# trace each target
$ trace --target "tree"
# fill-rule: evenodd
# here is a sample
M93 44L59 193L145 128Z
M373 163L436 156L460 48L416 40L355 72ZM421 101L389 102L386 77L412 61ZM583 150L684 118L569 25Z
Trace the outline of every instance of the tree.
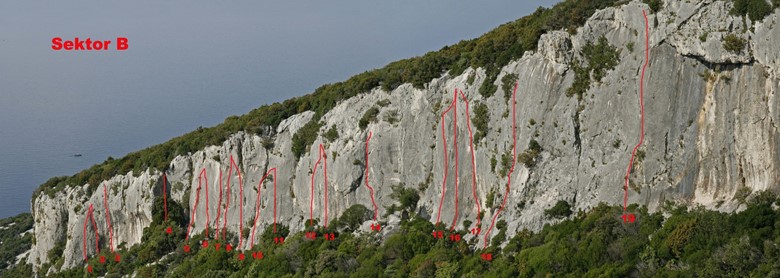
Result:
M334 223L339 229L343 229L348 232L351 232L358 228L362 223L371 219L373 214L371 210L360 204L355 204L346 210L340 217L336 222L339 224Z
M545 210L545 215L549 216L547 217L558 218L567 217L571 215L572 211L571 210L571 206L568 202L563 200L559 200L552 208Z

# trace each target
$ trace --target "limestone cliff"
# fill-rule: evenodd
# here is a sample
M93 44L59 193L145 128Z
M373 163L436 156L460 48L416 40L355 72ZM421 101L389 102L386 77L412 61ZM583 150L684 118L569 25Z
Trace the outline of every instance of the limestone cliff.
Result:
M418 90L408 83L388 92L378 88L342 102L323 116L320 135L300 159L291 152L292 136L315 114L304 111L259 134L237 133L224 143L173 159L167 172L170 200L193 207L197 193L198 175L204 168L208 176L211 223L214 227L220 168L225 184L230 177L232 186L227 228L239 232L239 197L243 204L244 226L251 225L260 177L270 168L277 168L278 221L300 232L309 217L311 175L322 143L328 164L329 214L333 219L355 203L374 208L364 178L366 165L381 219L389 223L383 233L391 233L400 216L384 214L393 203L391 187L398 185L420 190L418 213L435 221L442 194L444 150L440 123L442 111L452 103L454 89L462 90L469 103L470 119L466 115L466 103L457 101L457 126L458 158L452 147L452 116L446 117L448 161L460 161L458 197L454 196L455 180L451 163L440 219L447 224L454 218L456 197L459 201L458 229L467 220L475 223L478 215L471 188L471 156L475 158L477 195L484 211L482 231L486 230L502 199L507 177L501 176L501 157L512 148L512 106L501 80L507 74L517 75L519 86L516 97L517 153L525 152L533 138L543 150L532 167L517 163L504 211L497 218L507 221L509 234L524 229L537 230L550 221L543 213L561 199L571 203L575 210L585 210L599 203L622 204L624 177L630 154L640 135L639 73L644 60L644 10L648 12L650 57L645 78L645 142L639 149L645 155L635 163L628 201L655 209L667 201L702 205L711 209L730 211L741 207L734 195L780 188L780 146L778 84L780 29L776 12L757 22L729 14L731 1L668 1L655 13L638 0L596 12L575 34L559 30L543 35L536 52L527 52L523 57L504 66L495 82L499 90L487 99L477 91L486 77L485 69L470 69L458 76L444 75ZM37 267L48 261L47 252L59 242L65 242L63 269L81 265L84 215L91 203L99 232L106 235L102 186L107 186L109 210L113 226L114 245L128 247L140 242L143 229L152 222L151 209L154 197L162 194L161 171L147 170L136 177L131 173L107 180L91 195L86 195L88 185L65 189L50 197L42 193L33 203L35 243L27 261ZM571 66L585 44L603 37L619 50L619 63L598 82L594 82L581 99L565 94L576 78ZM470 149L468 124L479 104L487 104L489 132ZM273 222L272 183L263 183L258 230ZM317 169L314 217L323 220L322 169ZM730 34L746 40L745 48L735 52L723 48L723 39ZM243 196L235 174L228 178L229 156L235 157L243 178ZM203 203L195 210L194 232L202 231L207 226ZM376 120L363 129L357 123L372 106L379 110ZM322 136L334 126L339 136L331 141ZM372 135L368 149L369 163L365 164L365 141L370 131Z

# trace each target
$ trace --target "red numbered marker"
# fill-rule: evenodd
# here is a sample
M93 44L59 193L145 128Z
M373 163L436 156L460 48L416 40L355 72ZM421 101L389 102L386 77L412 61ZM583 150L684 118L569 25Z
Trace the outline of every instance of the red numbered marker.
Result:
M259 259L263 259L263 255L264 256L262 252L253 252L252 256L254 257L252 258L259 260Z

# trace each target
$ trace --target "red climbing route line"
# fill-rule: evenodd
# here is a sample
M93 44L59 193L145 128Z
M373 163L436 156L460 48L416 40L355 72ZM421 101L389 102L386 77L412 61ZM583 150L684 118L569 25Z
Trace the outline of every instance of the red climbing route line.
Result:
M644 138L644 101L643 103L644 79L645 71L649 61L649 26L646 13L643 9L643 13L645 24L645 60L642 67L639 85L640 120L640 138L638 144L633 148L627 169L625 179L623 205L624 213L627 209L628 195L629 177L632 170L633 164L637 150L642 145Z
M99 244L99 235L97 230L97 226L94 219L93 214L93 206L91 203L85 216L83 232L83 250L84 260L86 261L88 260L86 242L87 225L87 221L90 220L94 230L95 234L95 242L96 254L100 253Z
M437 219L434 225L439 226L440 222L441 211L446 191L446 183L448 172L449 164L448 166L447 149L446 137L445 128L445 116L452 108L455 104L454 100L449 107L442 113L441 120L441 130L443 145L443 152L444 172L442 184L442 194L439 205L437 215Z
M222 240L226 239L227 235L224 233L227 233L227 214L230 207L230 177L233 176L233 155L230 155L230 161L228 165L228 178L227 183L225 186L225 211L222 215L224 219L222 223ZM222 179L219 180L222 181Z
M209 234L210 213L209 210L209 197L208 182L208 178L205 167L202 171L202 178L205 183L205 193L206 197L205 208L206 219L205 228L205 235L208 236ZM199 184L201 180L201 179L200 175L199 178Z
M506 204L507 198L509 194L511 182L511 177L515 167L517 158L516 155L516 145L517 141L516 136L516 95L519 84L517 81L513 92L512 101L512 136L513 140L512 155L512 165L509 170L507 176L507 181L505 194L504 194L502 203L495 215L493 216L492 221L490 226L486 232L484 238L484 247L487 248L488 246L488 241L491 231L495 225L498 216L502 211Z
M227 181L226 186L226 206L223 215L224 220L223 224L222 235L223 239L226 239L226 229L228 213L230 205L230 182L233 168L235 167L239 182L240 193L239 194L239 209L240 215L239 232L242 232L243 228L243 181L240 169L231 155L229 158L230 163L229 168ZM241 244L243 235L239 235L239 247Z
M111 224L110 215L110 211L108 207L107 198L107 186L104 182L104 205L106 213L107 229L108 227L109 237L109 244L110 250L113 254L114 251L113 246L113 229Z
M168 221L167 199L167 180L166 175L167 174L163 173L163 189L164 209L164 221Z
M472 190L475 203L477 209L476 226L477 228L481 227L481 206L477 195L476 186L476 172L475 155L473 143L473 134L472 129L470 124L470 120L467 120L467 128L469 133L470 147L471 156L472 172ZM469 103L462 91L459 91L462 99L465 103L466 111L466 117L471 120L469 109Z
M277 187L276 182L277 178L276 173L276 168L272 168L274 171L274 177L273 175L274 183L274 188L273 186L274 194L273 215L274 219L273 226L273 233L277 233Z
M235 166L239 179L239 214L239 241L238 246L241 246L244 235L243 234L243 182L241 176L240 169L235 162L232 157L230 159L231 167Z
M318 159L315 164L313 170L311 177L311 183L310 204L310 221L309 225L313 227L313 214L314 194L314 180L317 168L322 158L321 153L322 152L318 153Z
M327 165L327 158L323 147L321 143L319 147L320 148L320 152L322 157L325 158L324 161L323 165L324 165L323 171L324 177L324 211L325 217L324 228L327 229L328 225L328 214L329 210L328 201L329 200L328 195L328 186Z
M442 195L438 209L436 225L440 224L440 219L441 211L445 196L446 190L446 186L449 164L445 127L445 117L452 109L453 113L453 141L455 157L455 191L454 195L455 211L451 228L451 230L454 230L459 216L459 180L458 175L459 163L458 159L459 155L459 151L457 141L457 109L458 91L457 89L453 91L453 101L449 107L442 113L441 125L442 129L442 139L444 147L443 150L444 155L443 159L444 163L444 175L442 185Z
M195 214L198 202L199 202L199 196L201 188L199 183L199 187L196 190L196 200L191 213L190 223L189 223L186 236L186 239L189 239L191 227L192 227L195 218Z
M250 250L254 247L255 232L256 228L260 215L260 200L262 188L263 183L269 174L273 173L274 193L274 234L276 231L276 182L277 178L276 173L276 168L271 168L261 179L258 184L258 191L256 200L256 204L255 217L250 242Z
M459 195L459 172L458 168L459 160L459 156L457 140L457 94L457 88L453 93L453 140L455 155L455 192L454 196L455 206L455 211L451 228L451 230L455 230L455 226L457 225L457 221L459 213L458 209Z
M187 241L190 237L191 229L194 224L197 207L199 202L199 198L202 187L203 182L205 179L206 192L208 192L208 182L206 169L204 168L200 173L198 177L199 184L196 190L196 199L192 211L189 225L188 226L186 237ZM206 223L206 235L208 235L208 227L210 219L209 220L208 203L208 193L205 194L207 195L206 199L206 214L207 218Z
M373 220L376 222L378 213L378 208L375 201L374 193L374 189L369 184L369 158L368 154L369 154L368 148L369 146L369 142L372 136L372 132L369 132L368 136L365 143L365 159L366 163L365 172L365 184L368 189L369 189L371 195L371 199L374 210Z
M222 235L223 239L225 239L226 235L225 236L226 230L226 226L228 214L227 215L230 203L230 179L232 172L232 164L229 164L229 168L226 186L225 191L225 207L223 215L224 217L224 221L222 231ZM232 161L232 154L230 158Z
M219 228L221 211L222 201L223 188L222 175L222 170L220 166L219 173L219 198L218 205L216 208L217 213L218 213L217 217L215 221L215 231L214 238L218 238L220 229Z
M323 164L324 186L324 228L328 229L327 228L328 222L328 189L327 166L327 158L325 154L324 148L322 144L319 145L319 152L318 159L314 166L311 176L311 183L310 206L310 226L313 226L313 217L314 195L314 183L315 177L319 163L325 158Z

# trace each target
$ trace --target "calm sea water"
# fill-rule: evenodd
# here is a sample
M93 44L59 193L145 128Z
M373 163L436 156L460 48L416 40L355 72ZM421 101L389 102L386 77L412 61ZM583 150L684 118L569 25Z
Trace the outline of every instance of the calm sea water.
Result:
M455 5L447 0L370 2L351 0L334 3L319 1L243 1L220 3L175 0L162 2L153 1L92 2L85 6L59 1L8 1L0 4L0 218L29 211L31 192L50 177L74 174L111 156L116 157L162 142L201 126L214 126L228 116L243 114L258 106L311 92L321 84L343 80L350 76L395 60L422 54L465 39L474 38L502 23L527 15L540 5L550 6L554 1L536 1L530 4L525 1L500 0L487 3L478 1ZM118 36L130 38L128 51L74 52L52 51L50 42L52 37L113 40Z

